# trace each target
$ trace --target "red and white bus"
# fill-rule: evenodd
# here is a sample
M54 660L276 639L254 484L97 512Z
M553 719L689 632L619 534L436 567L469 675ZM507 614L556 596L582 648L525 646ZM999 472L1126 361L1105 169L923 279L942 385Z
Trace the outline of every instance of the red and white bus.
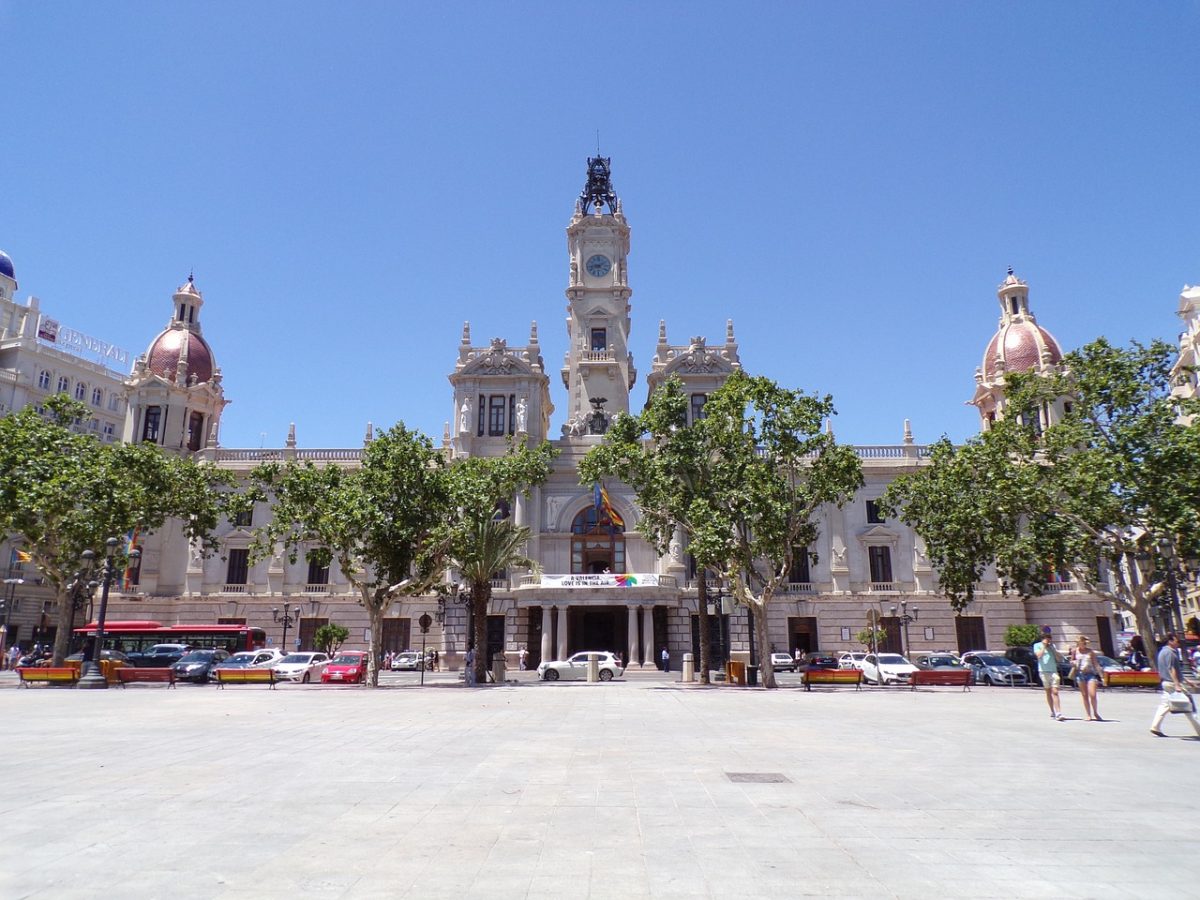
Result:
M155 644L183 644L196 649L209 648L224 649L231 653L266 647L266 633L264 629L240 624L190 624L164 625L156 621L144 620L116 621L105 621L104 634L105 649L116 649L126 653L142 652ZM97 623L93 622L74 631L74 643L77 648L83 647L95 633Z

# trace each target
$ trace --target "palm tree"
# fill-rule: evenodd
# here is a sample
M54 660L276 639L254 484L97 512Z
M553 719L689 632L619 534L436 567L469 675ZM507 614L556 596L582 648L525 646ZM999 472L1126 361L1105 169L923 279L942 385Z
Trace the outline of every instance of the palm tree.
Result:
M515 567L539 570L538 564L525 555L524 549L530 534L529 528L515 525L510 519L488 518L473 525L466 531L452 554L452 563L470 589L472 614L474 622L473 642L476 649L475 664L475 679L481 684L485 678L488 663L486 634L487 616L492 590L491 581L495 573Z

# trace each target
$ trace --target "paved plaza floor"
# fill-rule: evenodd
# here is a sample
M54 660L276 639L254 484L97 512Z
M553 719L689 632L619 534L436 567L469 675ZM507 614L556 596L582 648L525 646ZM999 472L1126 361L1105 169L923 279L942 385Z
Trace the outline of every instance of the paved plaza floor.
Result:
M775 690L684 686L658 673L606 684L540 684L522 672L520 683L466 690L444 674L422 689L409 674L376 691L346 687L135 687L96 692L54 688L0 689L6 787L0 820L0 898L477 898L800 897L1196 897L1200 822L1196 784L1200 748L1180 716L1168 719L1169 740L1147 732L1157 696L1147 691L1108 691L1100 699L1105 722L1084 722L1077 693L1064 692L1068 722L1052 721L1038 689L877 689Z

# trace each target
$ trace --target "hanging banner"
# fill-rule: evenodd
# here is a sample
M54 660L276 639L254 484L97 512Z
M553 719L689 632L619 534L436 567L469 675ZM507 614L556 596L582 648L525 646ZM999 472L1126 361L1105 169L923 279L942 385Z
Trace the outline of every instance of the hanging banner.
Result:
M642 586L644 587L659 586L659 574L626 574L605 573L601 574L569 574L559 575L543 574L540 579L539 588L608 588L617 587L621 588Z

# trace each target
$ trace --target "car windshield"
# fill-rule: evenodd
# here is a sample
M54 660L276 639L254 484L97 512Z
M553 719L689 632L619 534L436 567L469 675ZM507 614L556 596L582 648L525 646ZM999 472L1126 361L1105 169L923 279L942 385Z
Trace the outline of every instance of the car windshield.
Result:
M879 659L882 664L893 665L902 665L907 664L907 660L903 657L897 654L884 654L879 657Z
M213 657L214 651L208 650L195 650L187 653L181 658L180 662L192 663L193 662L209 662Z
M185 651L186 647L180 645L168 644L161 644L150 647L147 653L152 654L166 654Z
M354 654L340 654L331 662L338 665L358 665L363 661L361 656Z
M955 666L959 664L953 657L945 656L927 657L927 664L933 666Z
M1112 658L1098 653L1096 657L1102 667L1120 667L1122 663Z
M279 661L282 664L306 664L310 662L312 658L312 654L289 654Z
M1003 657L984 655L975 657L986 666L995 667L1006 667L1012 665L1011 661Z
M240 653L232 656L225 660L222 665L226 667L240 667L250 665L255 658L255 654L251 653Z

